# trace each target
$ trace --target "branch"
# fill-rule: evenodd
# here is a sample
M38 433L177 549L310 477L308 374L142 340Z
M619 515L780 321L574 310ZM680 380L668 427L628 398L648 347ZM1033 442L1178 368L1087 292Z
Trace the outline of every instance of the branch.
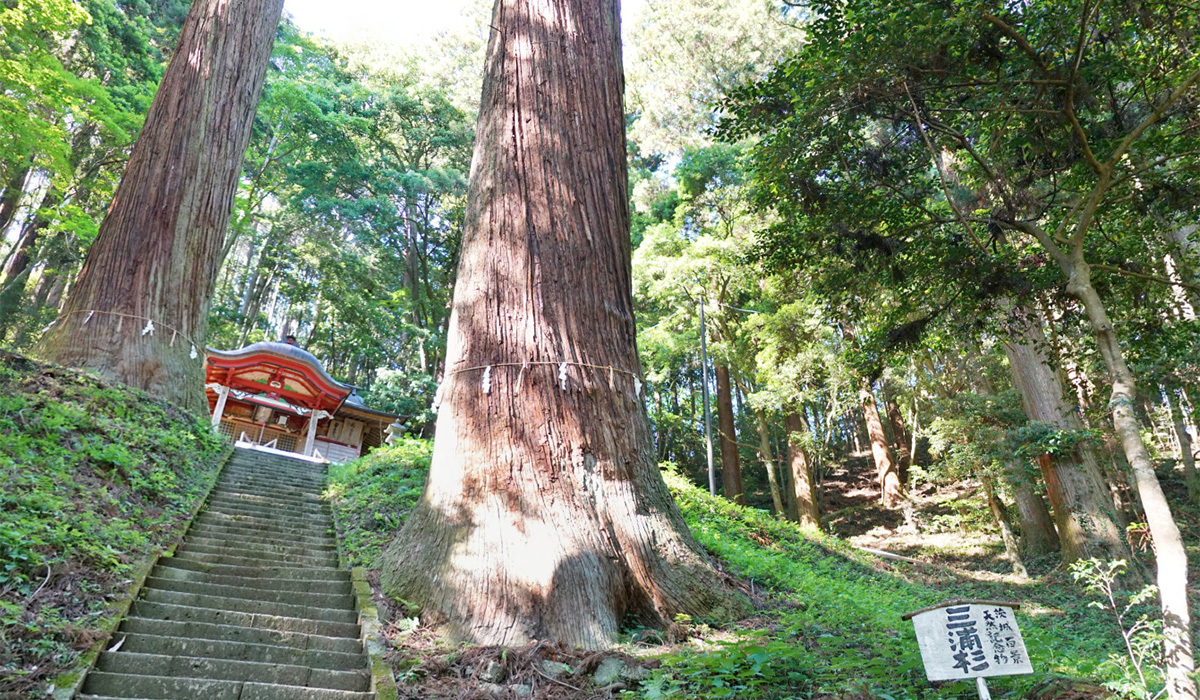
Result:
M1186 91L1200 79L1200 68L1188 76L1184 80L1171 94L1166 100L1140 123L1118 146L1111 156L1108 162L1109 167L1115 167L1128 149L1148 128L1158 121L1169 107L1181 98Z
M1103 166L1099 162L1091 148L1086 135L1076 113L1075 99L1076 81L1082 60L1088 33L1088 22L1100 3L1089 4L1085 2L1081 19L1080 30L1070 74L1068 81L1063 111L1070 122L1073 131L1080 142L1087 162L1097 174L1103 175Z
M1138 272L1115 266L1111 266L1099 264L1091 264L1090 267L1095 270L1111 272L1121 275L1142 279L1159 283L1164 285L1183 288L1200 293L1200 286L1179 281L1174 281L1153 275Z
M920 113L906 81L904 87L912 108L917 128L933 159L938 172L940 183L947 202L954 212L969 237L975 244L977 248L981 249L985 247L978 238L952 197L944 170L942 159L925 131Z
M1055 74L1042 60L1035 48L1020 34L1004 21L986 11L981 17L991 23L1016 42L1019 48L1033 61L1040 71L1050 79L1059 80Z

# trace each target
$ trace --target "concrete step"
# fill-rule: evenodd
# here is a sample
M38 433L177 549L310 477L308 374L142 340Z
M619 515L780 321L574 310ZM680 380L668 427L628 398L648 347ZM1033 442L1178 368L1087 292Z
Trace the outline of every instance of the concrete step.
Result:
M322 557L331 554L336 557L336 547L331 543L320 545L301 543L291 543L249 534L231 535L223 537L200 532L188 534L187 540L195 543L211 546L231 546L240 548L245 547L257 551L263 551L281 554L292 554L304 556Z
M283 632L329 637L358 639L360 632L357 622L342 622L289 616L280 614L258 613L144 600L139 600L132 603L131 616L142 618L191 623L211 624L251 628L259 630Z
M121 633L162 637L179 637L195 640L210 640L220 642L237 642L249 644L263 644L289 647L302 650L325 651L356 655L362 655L362 644L358 639L349 637L333 637L289 631L190 621L183 621L130 617L121 626Z
M349 623L353 624L357 623L357 612L353 610L333 609L301 605L296 605L267 601L251 600L214 595L172 591L149 588L144 590L144 599L149 602L164 603L173 605L274 616L308 619L327 622Z
M119 650L103 652L84 683L82 700L372 700L367 658L363 649L349 573L339 569L330 510L320 495L325 483L325 466L238 448L176 554L159 561L117 632L123 641Z
M299 649L292 646L245 642L241 641L153 635L132 633L127 636L120 649L121 653L167 655L165 656L220 659L261 663L305 666L311 668L347 671L361 671L366 668L366 660L360 651L349 653L320 650Z
M224 554L213 554L194 551L180 550L172 559L175 563L184 562L189 562L190 564L231 567L253 567L258 566L278 568L316 568L312 564L272 561L267 562L250 556L236 556Z
M352 595L352 585L346 581L324 581L283 578L274 578L218 575L186 569L160 565L154 569L152 576L159 579L239 587L253 589L346 595Z
M275 602L310 607L354 610L354 598L344 593L326 593L255 588L233 585L226 585L203 582L181 581L167 578L151 577L146 582L147 588L187 593L192 593L266 602Z
M373 700L373 693L275 684L266 684L250 682L193 678L174 678L158 676L93 671L84 685L83 699L100 697L133 698L154 700Z
M237 556L261 561L264 565L323 566L335 567L338 562L336 555L330 552L324 555L315 552L310 555L272 552L266 549L253 547L247 542L229 542L224 546L210 546L185 540L176 556L183 556L194 553L222 556Z
M300 529L313 528L326 528L332 521L331 515L323 514L296 514L283 511L267 512L256 510L225 507L209 507L203 512L207 515L252 523L260 523L291 527Z
M158 654L147 654L122 651L103 652L95 666L101 672L183 678L187 677L289 685L340 690L361 691L369 690L369 678L365 668L351 671L314 668L310 666Z
M221 486L242 486L265 495L298 496L319 494L325 485L325 479L262 473L253 474L232 472L224 475L216 483Z
M196 522L206 524L229 525L254 528L287 535L317 535L324 534L332 525L331 519L313 520L300 522L283 519L276 520L242 515L229 515L218 512L206 511L196 517Z
M209 498L208 507L232 508L250 510L259 510L273 513L282 512L303 515L311 515L328 516L332 513L322 504L280 500L257 499L235 494L215 493Z
M242 537L251 537L266 542L288 543L307 546L320 549L334 547L336 541L332 535L325 534L313 535L287 535L268 533L256 528L233 525L220 525L209 523L194 523L187 533L207 537L216 537L234 539Z
M160 559L160 566L182 569L222 576L234 576L248 578L291 579L306 581L350 581L350 573L344 570L321 567L270 567L213 565L176 557Z

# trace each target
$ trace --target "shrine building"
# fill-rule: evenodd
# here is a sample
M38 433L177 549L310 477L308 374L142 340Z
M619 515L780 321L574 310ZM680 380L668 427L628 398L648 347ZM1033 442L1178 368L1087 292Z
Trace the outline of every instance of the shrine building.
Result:
M206 350L206 386L213 426L233 443L301 455L314 459L335 462L349 461L382 444L390 424L399 423L399 416L367 407L355 392L357 387L336 381L328 374L315 356L295 345L281 342L259 342L234 351Z

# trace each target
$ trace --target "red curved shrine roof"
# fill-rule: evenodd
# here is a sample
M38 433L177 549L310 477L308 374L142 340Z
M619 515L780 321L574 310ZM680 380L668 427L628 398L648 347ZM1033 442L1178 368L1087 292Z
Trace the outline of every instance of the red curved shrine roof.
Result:
M327 373L314 355L296 346L278 342L260 342L234 351L207 350L206 383L216 383L242 391L279 397L291 403L313 409L334 411L353 393L355 387L338 382Z

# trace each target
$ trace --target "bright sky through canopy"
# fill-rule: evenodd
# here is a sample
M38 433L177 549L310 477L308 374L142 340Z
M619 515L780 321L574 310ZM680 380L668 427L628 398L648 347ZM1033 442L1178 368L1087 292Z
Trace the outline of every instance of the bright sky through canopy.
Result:
M339 43L378 40L399 43L422 42L442 31L454 28L460 22L464 9L481 0L286 0L285 10L293 15L298 26L315 34L323 35ZM641 8L645 0L622 0L623 20L628 23Z

